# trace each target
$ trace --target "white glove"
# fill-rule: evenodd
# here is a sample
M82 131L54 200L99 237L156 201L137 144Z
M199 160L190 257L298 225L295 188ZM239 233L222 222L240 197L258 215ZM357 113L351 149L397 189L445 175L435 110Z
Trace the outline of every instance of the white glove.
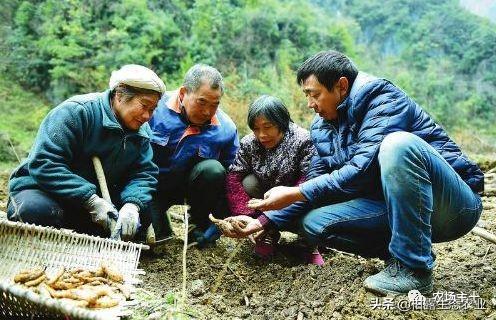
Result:
M140 223L139 214L139 207L132 203L125 203L118 213L119 217L116 225L111 237L115 239L120 235L124 241L132 240L136 234L138 228Z
M92 221L97 224L101 226L106 230L110 230L110 226L113 218L114 222L118 216L118 212L116 208L110 203L94 194L83 204L84 208L88 210L91 216Z

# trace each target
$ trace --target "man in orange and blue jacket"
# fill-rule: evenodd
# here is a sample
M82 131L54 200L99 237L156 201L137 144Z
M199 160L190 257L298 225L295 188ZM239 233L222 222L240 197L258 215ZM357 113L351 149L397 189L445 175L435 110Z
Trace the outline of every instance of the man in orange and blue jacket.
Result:
M183 204L185 199L190 207L191 220L197 228L192 233L193 241L197 241L200 246L218 237L215 226L209 224L208 213L214 213L219 216L227 216L228 212L225 194L225 181L226 171L234 160L239 144L238 136L235 124L226 113L219 109L220 100L224 92L223 79L219 71L210 66L198 64L187 70L183 84L178 90L166 93L161 99L155 112L149 123L153 131L152 146L154 153L154 162L159 166L159 184L152 204L152 218L156 239L165 238L171 231L166 214L167 209L174 204ZM212 230L216 235L212 239Z

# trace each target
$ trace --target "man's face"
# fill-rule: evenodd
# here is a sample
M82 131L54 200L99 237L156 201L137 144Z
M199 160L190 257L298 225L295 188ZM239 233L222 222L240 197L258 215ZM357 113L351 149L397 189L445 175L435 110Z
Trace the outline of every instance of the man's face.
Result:
M221 88L216 89L212 89L209 84L203 84L194 92L188 92L185 87L181 87L179 93L179 98L184 107L189 121L195 125L203 125L209 122L216 112L218 108L222 94Z
M150 119L157 105L159 98L159 94L139 94L135 96L129 101L125 101L120 94L117 94L113 102L113 106L117 117L123 126L131 130L137 130L146 122Z
M348 83L347 78L341 77L336 83L330 91L323 85L319 82L315 75L312 75L303 81L302 88L307 98L307 106L312 109L323 118L327 120L336 120L338 115L337 108L347 95Z

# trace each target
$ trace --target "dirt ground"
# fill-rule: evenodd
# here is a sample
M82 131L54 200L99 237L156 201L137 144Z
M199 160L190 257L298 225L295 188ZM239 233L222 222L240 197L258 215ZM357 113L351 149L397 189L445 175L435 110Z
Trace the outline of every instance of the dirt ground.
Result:
M130 319L186 319L190 318L209 319L428 319L496 319L496 247L489 242L473 234L469 234L455 241L433 245L437 256L437 266L434 272L434 290L444 295L444 301L458 297L458 302L446 308L451 310L429 310L401 311L412 306L404 303L406 297L376 299L374 295L365 292L362 285L364 279L382 269L384 263L377 259L368 259L331 250L323 255L327 263L322 267L304 265L297 253L300 241L292 234L284 233L277 256L268 263L257 260L252 254L252 246L247 240L239 241L223 238L214 247L201 250L191 246L187 252L187 300L181 304L183 234L181 222L174 222L175 237L167 243L142 254L139 267L146 271L146 275L142 276L143 284L137 293L138 299ZM485 222L485 228L496 234L496 198L494 193L484 197L484 210L482 218ZM5 191L7 175L3 172L0 176L0 210L5 210ZM479 305L463 305L463 294L472 295ZM488 183L496 183L490 179L486 179Z

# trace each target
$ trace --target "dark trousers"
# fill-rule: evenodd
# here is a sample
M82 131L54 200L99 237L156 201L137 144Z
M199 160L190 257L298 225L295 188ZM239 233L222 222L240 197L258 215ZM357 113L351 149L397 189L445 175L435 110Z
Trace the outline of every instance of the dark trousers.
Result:
M57 228L65 228L72 229L78 232L107 238L110 234L99 225L92 222L90 215L83 207L80 203L55 197L41 190L35 189L29 189L20 192L9 198L7 210L7 216L10 221L19 221L44 226L49 226ZM141 231L146 229L150 223L150 210L146 208L145 212L140 212Z
M227 217L229 210L228 210L225 187L226 170L218 160L208 159L197 163L189 172L182 174L172 174L165 176L159 176L159 184L151 206L152 221L155 233L157 239L161 239L167 236L172 232L170 226L166 213L170 206L177 204L184 204L185 200L190 207L189 213L191 222L204 231L208 227L209 223L208 215L211 213L218 218L222 218Z

